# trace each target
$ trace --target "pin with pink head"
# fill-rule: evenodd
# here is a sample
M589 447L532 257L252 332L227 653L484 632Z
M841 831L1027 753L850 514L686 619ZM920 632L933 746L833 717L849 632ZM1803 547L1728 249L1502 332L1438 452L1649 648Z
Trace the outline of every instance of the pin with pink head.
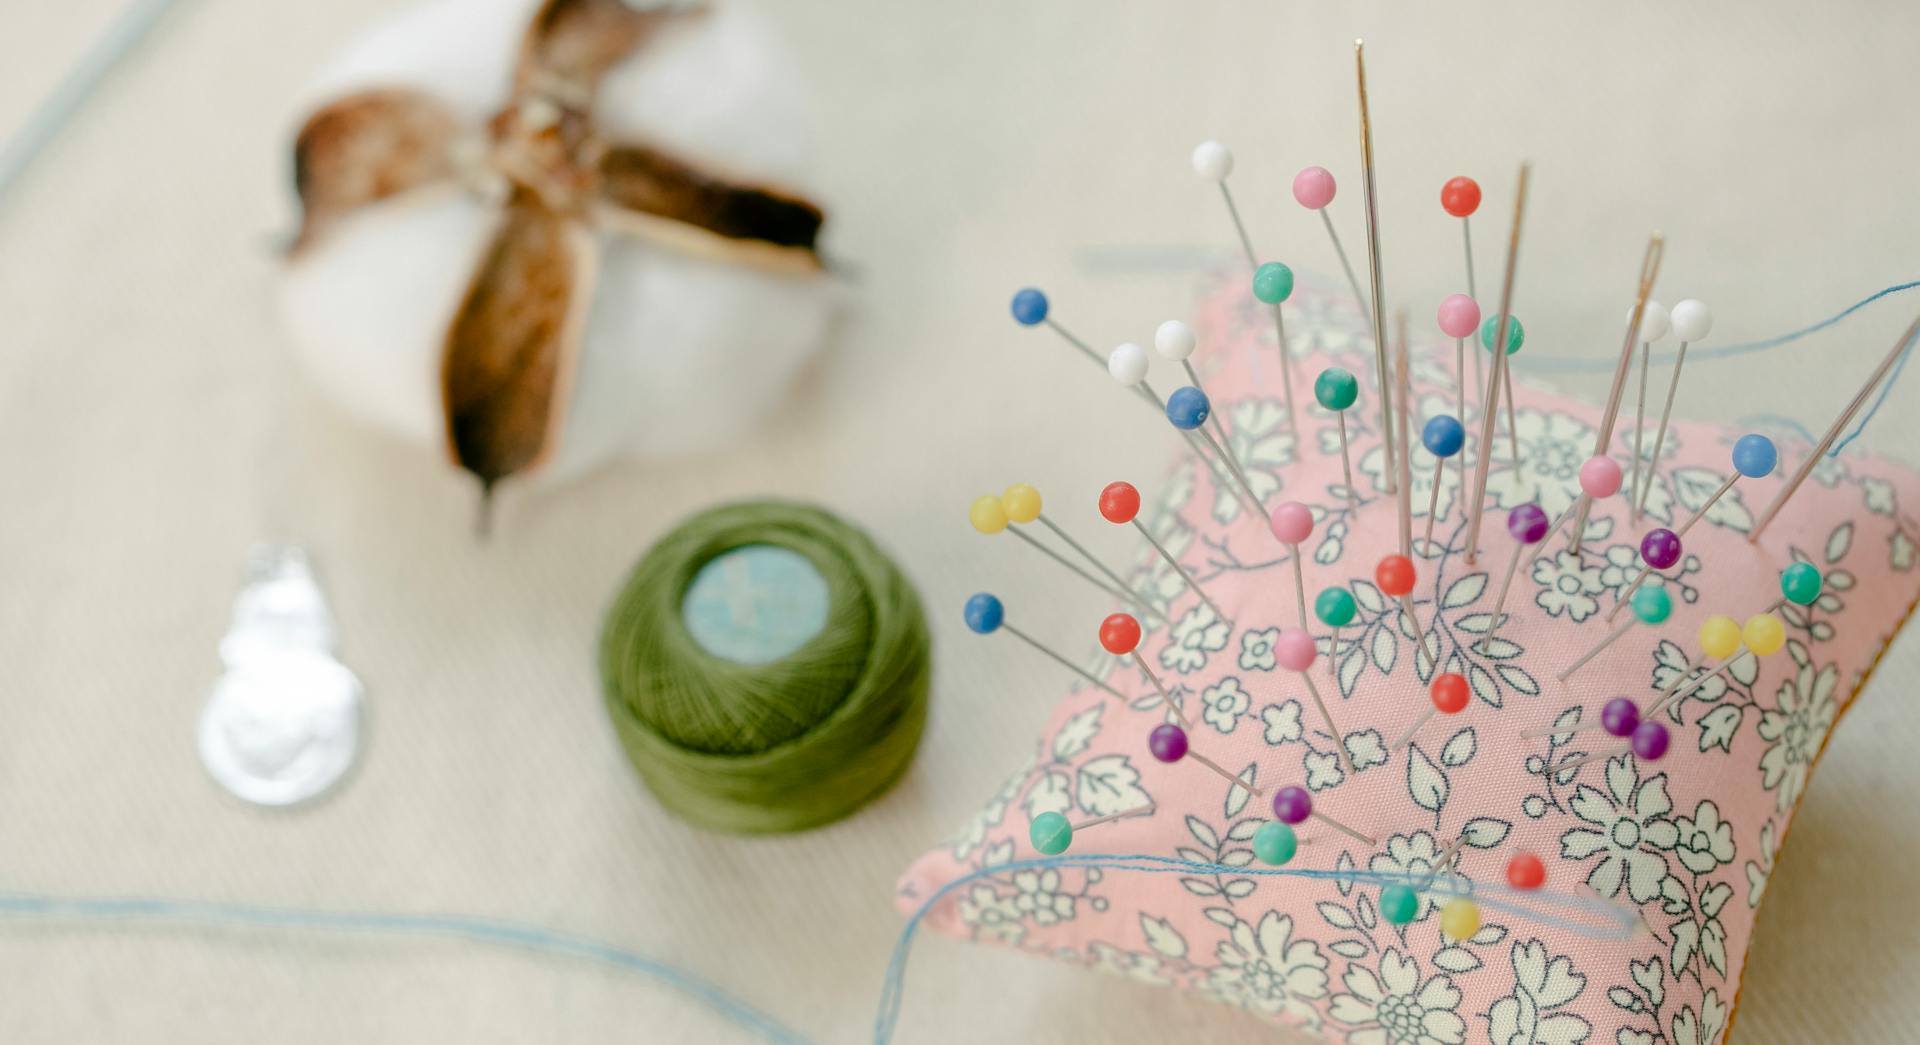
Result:
M1273 651L1276 662L1285 669L1299 673L1329 733L1334 740L1337 755L1344 770L1349 776L1355 771L1345 747L1344 735L1335 723L1309 672L1317 658L1317 647L1314 638L1302 628L1283 628L1274 641Z
M1452 294L1442 301L1438 310L1438 325L1446 335L1458 339L1463 339L1473 335L1480 325L1481 317L1479 306L1473 298L1464 294Z
M1322 210L1334 199L1337 187L1334 176L1321 166L1307 166L1297 174L1292 185L1293 196L1298 203L1309 210Z
M1310 537L1313 529L1313 518L1310 508L1298 502L1288 501L1277 505L1270 513L1270 528L1275 538L1290 548L1296 587L1298 626L1304 628L1307 622L1300 545Z

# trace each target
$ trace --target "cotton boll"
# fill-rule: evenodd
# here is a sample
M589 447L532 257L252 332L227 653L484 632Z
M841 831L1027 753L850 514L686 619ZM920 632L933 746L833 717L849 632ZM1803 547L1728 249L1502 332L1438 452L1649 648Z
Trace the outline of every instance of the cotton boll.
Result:
M838 295L829 277L777 273L693 255L601 226L595 234L601 250L568 404L550 457L531 476L563 479L620 456L663 459L707 450L742 438L778 404L798 370L822 343ZM298 359L314 383L356 417L445 453L448 438L439 382L443 339L499 217L498 204L450 182L359 208L288 263L279 286L280 306ZM602 80L594 119L602 137L653 145L726 177L802 192L814 146L811 108L797 73L768 25L747 10L728 5L674 21L642 43ZM452 107L476 136L507 100L513 61L539 0L443 0L393 18L351 45L304 91L295 126L320 105L369 88L402 86L423 90Z

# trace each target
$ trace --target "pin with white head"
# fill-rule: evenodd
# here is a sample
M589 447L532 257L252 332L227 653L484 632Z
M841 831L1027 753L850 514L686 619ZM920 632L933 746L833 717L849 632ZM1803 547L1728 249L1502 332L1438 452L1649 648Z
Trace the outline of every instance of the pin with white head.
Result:
M1217 184L1250 267L1257 264L1256 254L1227 183L1234 166L1234 156L1226 145L1209 139L1196 146L1190 156L1194 172L1203 180Z
M976 634L988 635L1001 631L1007 632L1054 661L1091 685L1124 702L1128 698L1100 679L1092 675L1066 657L1007 622L1003 603L997 596L982 592L970 597L964 605L963 618L967 627Z
M1266 262L1256 268L1252 282L1252 290L1256 299L1272 307L1282 379L1283 397L1286 404L1290 429L1298 436L1298 416L1293 391L1291 353L1285 328L1282 305L1290 297L1294 288L1294 276L1290 267L1278 262Z
M1016 483L1006 488L1000 498L1000 505L1008 523L1016 525L1038 522L1102 574L1116 589L1127 594L1128 600L1138 606L1145 607L1164 620L1165 616L1154 605L1151 599L1133 588L1115 571L1093 554L1044 513L1042 496L1035 486L1023 483Z
M1149 680L1165 709L1172 714L1182 727L1191 729L1191 724L1171 698L1158 678L1138 651L1143 632L1137 619L1127 613L1113 613L1102 621L1098 633L1100 644L1111 654L1118 657L1130 657L1138 668Z
M1151 603L1134 595L1122 586L1115 586L1099 579L1044 544L1018 529L1009 526L1010 520L1006 506L999 495L986 494L976 498L969 507L969 522L977 532L989 536L1008 532L1108 596L1123 602L1132 603L1152 613Z
M1358 381L1352 373L1339 367L1328 367L1319 374L1314 385L1315 397L1320 406L1334 413L1338 426L1345 493L1350 505L1357 507L1357 492L1354 484L1344 412L1355 404L1358 393Z
M1658 469L1674 402L1689 344L1707 337L1712 327L1712 314L1707 305L1695 299L1686 299L1675 305L1667 316L1667 329L1680 341L1658 428L1644 476L1637 485L1629 488L1629 495L1633 500L1635 517L1644 512L1646 502Z
M1435 465L1423 543L1431 548L1434 522L1437 515L1438 499L1447 460L1460 454L1464 447L1465 429L1455 417L1442 414L1431 418L1422 429L1422 443L1435 460Z
M1116 481L1103 488L1098 501L1098 509L1103 518L1114 524L1131 524L1181 579L1188 588L1212 609L1218 619L1231 625L1231 621L1186 569L1153 535L1138 519L1141 502L1140 492L1131 484L1123 481Z
M1639 330L1641 346L1631 465L1631 478L1627 488L1633 491L1639 490L1643 448L1644 410L1646 398L1651 346L1665 336L1671 328L1668 310L1657 301L1648 300L1645 304ZM1640 516L1640 510L1637 500L1630 505L1630 519L1637 524ZM1631 305L1628 318L1631 322Z
M1169 395L1165 404L1165 415L1172 426L1191 437L1196 435L1213 449L1215 454L1225 459L1225 451L1203 427L1211 412L1211 404L1203 391L1191 386L1182 386ZM1260 499L1243 473L1229 463L1228 470L1231 474L1230 486L1236 486L1245 499L1244 503L1258 516L1265 514ZM1208 460L1198 445L1193 445L1194 452L1204 461Z
M1344 744L1344 735L1337 726L1328 707L1311 678L1310 671L1317 656L1316 643L1308 633L1300 629L1283 629L1274 641L1273 650L1276 661L1281 667L1297 673L1306 686L1326 729L1332 737L1338 759L1345 773L1350 776L1355 771Z
M1269 517L1270 530L1276 539L1288 547L1292 561L1296 592L1298 626L1304 630L1307 623L1301 546L1311 535L1314 524L1311 510L1305 505L1298 502L1289 501L1278 504Z
M1162 322L1155 331L1154 342L1155 352L1167 361L1180 363L1192 387L1205 389L1198 374L1190 359L1197 349L1197 338L1189 325L1177 318ZM1214 413L1208 418L1218 442L1231 454L1232 444L1218 414ZM1233 462L1236 468L1240 465L1236 458Z
M1350 287L1363 314L1370 312L1370 303L1359 283L1337 231L1331 220L1327 209L1336 195L1337 185L1333 175L1323 167L1309 165L1297 174L1292 184L1293 197L1302 206L1319 214Z

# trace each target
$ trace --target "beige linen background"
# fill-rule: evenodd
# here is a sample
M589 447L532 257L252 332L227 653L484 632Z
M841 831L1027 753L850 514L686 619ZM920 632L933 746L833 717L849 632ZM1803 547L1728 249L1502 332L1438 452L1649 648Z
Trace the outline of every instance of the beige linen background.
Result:
M269 304L275 238L287 232L286 101L320 58L390 6L377 0L183 0L0 206L0 889L507 916L609 939L702 973L814 1038L853 1042L866 1034L898 920L890 885L908 859L952 830L1021 759L1060 682L1038 658L962 631L957 606L974 589L1000 589L1034 629L1076 646L1101 606L965 527L968 497L1019 479L1036 483L1110 553L1129 550L1082 509L1111 477L1152 482L1174 442L1055 342L1006 318L1010 290L1037 281L1071 324L1099 343L1138 338L1188 306L1196 272L1232 243L1217 196L1188 172L1189 147L1214 135L1240 154L1234 183L1259 244L1306 270L1337 272L1321 232L1285 191L1295 169L1320 162L1342 179L1335 212L1351 246L1361 243L1350 40L1370 39L1390 298L1423 322L1458 281L1458 230L1436 207L1446 175L1476 173L1492 201L1478 227L1486 285L1517 160L1531 157L1537 174L1517 296L1533 354L1594 359L1612 353L1646 233L1670 236L1658 297L1710 301L1719 343L1782 332L1919 272L1913 4L1210 4L822 2L773 6L811 76L824 118L819 190L834 203L829 247L861 267L839 341L782 414L735 450L667 467L613 469L561 490L509 490L491 543L469 540L472 487L431 456L354 426L293 381ZM600 611L624 569L672 520L722 498L763 494L817 499L869 527L919 581L937 626L938 684L928 739L910 776L874 807L828 830L771 840L711 837L667 818L636 782L604 722L591 655ZM632 974L450 942L0 921L0 1041L13 1042L459 1042L733 1040L737 1033L685 998ZM1920 645L1901 640L1830 749L1769 890L1736 1030L1744 1043L1911 1040L1920 1017L1911 865L1920 831L1920 721L1908 693ZM311 542L340 617L344 657L369 686L370 742L359 770L329 801L290 813L261 812L227 798L200 770L191 738L246 545L281 531ZM990 948L930 937L914 952L903 1041L1250 1040L1261 1025L1224 1008ZM1790 351L1693 370L1680 409L1715 419L1774 412L1822 425L1920 304L1903 297ZM116 0L14 0L0 42L0 119L12 125L116 7ZM1920 385L1906 384L1869 437L1876 448L1911 449Z

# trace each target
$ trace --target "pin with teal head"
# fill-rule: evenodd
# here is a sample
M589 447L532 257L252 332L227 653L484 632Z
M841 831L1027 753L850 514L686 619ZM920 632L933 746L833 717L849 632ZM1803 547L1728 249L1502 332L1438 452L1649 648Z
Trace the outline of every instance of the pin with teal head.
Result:
M1350 506L1357 507L1357 497L1352 474L1347 429L1344 419L1345 411L1355 404L1358 393L1358 383L1353 373L1338 367L1330 367L1319 373L1314 385L1315 398L1321 407L1334 413L1336 417L1341 450L1345 491Z
M1436 460L1423 543L1431 547L1433 526L1437 513L1439 491L1442 485L1447 460L1461 453L1465 439L1464 426L1454 416L1438 415L1428 421L1422 431L1422 444Z
M1357 614L1357 601L1346 587L1328 587L1319 592L1314 602L1314 611L1317 618L1333 630L1328 649L1328 669L1330 677L1337 677L1337 667L1340 661L1340 629L1353 621Z
M1482 348L1495 357L1494 366L1501 384L1499 393L1505 400L1511 452L1516 465L1519 460L1516 409L1508 357L1519 351L1525 340L1525 333L1519 317L1506 312L1506 348L1504 353L1493 352L1498 337L1503 314L1495 313L1486 316L1480 327L1479 338Z
M1275 325L1277 346L1282 375L1283 395L1287 408L1289 424L1297 440L1297 421L1298 415L1293 392L1291 353L1285 330L1282 306L1294 291L1294 274L1288 266L1278 262L1267 262L1257 267L1252 280L1253 295L1260 301L1271 306Z
M1030 821L1029 839L1034 849L1042 855L1053 856L1066 852L1071 846L1075 834L1093 827L1122 819L1152 815L1156 808L1152 802L1144 806L1082 821L1078 824L1070 823L1062 813L1050 811L1040 813Z
M1664 585L1656 581L1654 584L1637 589L1629 600L1633 615L1619 625L1598 643L1560 673L1558 679L1564 682L1599 653L1620 638L1636 625L1657 626L1667 621L1672 611L1672 599Z

